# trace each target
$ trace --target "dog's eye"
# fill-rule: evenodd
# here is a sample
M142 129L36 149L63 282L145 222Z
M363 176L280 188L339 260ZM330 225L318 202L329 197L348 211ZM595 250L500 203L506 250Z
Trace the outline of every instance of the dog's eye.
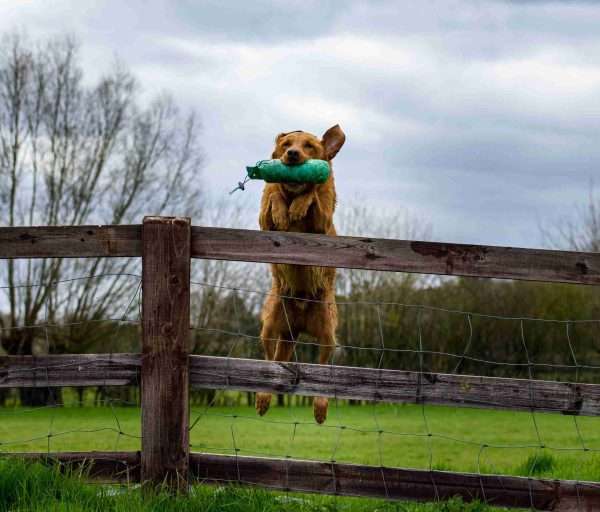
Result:
M304 145L305 148L308 149L313 149L314 146L309 142L306 142Z
M283 143L282 146L284 148L286 148L290 146L292 144L288 141L287 141Z

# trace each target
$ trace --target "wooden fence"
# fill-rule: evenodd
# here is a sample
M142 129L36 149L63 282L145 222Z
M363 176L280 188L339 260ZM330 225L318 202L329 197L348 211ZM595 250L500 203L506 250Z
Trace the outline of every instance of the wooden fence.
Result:
M425 501L460 496L466 500L480 499L497 506L532 507L542 510L596 510L600 505L600 483L581 482L382 467L298 460L189 453L189 386L247 391L263 391L406 403L420 403L600 416L600 385L414 372L189 355L190 261L195 258L326 266L378 270L600 285L600 254L457 244L198 227L192 227L188 218L146 217L142 225L118 226L0 227L0 258L142 257L142 354L17 356L0 356L0 387L93 386L101 385L124 386L141 382L142 448L140 452L25 453L19 456L54 460L64 463L91 463L91 476L167 485L184 492L191 479L204 482L233 482L285 490Z

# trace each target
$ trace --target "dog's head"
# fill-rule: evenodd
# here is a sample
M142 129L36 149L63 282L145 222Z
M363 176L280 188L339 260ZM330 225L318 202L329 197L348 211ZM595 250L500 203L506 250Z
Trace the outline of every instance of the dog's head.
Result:
M318 159L331 161L342 147L345 141L345 135L338 124L327 130L324 134L321 139L310 133L302 131L297 131L281 133L276 137L274 150L272 154L272 159L280 159L285 165L298 165L303 163L309 159ZM289 192L301 193L313 185L307 184L282 184Z

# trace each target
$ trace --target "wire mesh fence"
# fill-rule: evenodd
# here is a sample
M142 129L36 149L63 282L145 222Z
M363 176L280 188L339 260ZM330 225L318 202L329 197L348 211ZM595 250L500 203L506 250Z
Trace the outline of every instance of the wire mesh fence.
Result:
M82 276L43 282L18 284L11 288L21 291L23 301L27 295L23 290L49 289L46 305L37 321L28 324L26 317L16 325L0 326L0 333L5 346L14 339L23 338L30 343L12 343L13 356L27 359L27 348L31 351L32 363L22 368L9 363L0 382L29 380L28 388L2 388L0 396L4 406L0 411L0 453L31 452L50 454L67 451L117 451L124 448L139 450L141 441L139 423L140 405L137 381L128 389L112 387L112 380L100 376L94 387L57 387L51 374L58 370L71 370L78 373L85 373L86 369L109 363L114 354L129 349L139 349L140 302L141 298L141 276L133 273L109 273L96 275ZM74 316L72 297L83 297L91 288L103 290L98 300L114 300L113 316L71 320ZM102 356L72 361L60 357L50 361L54 355L84 350L91 347ZM115 282L122 280L128 292L121 297L112 296ZM2 285L0 289L9 290L9 285ZM52 301L54 305L52 309L48 306ZM70 302L70 307L61 305Z
M346 400L334 398L334 407L326 424L320 427L305 416L301 418L296 407L284 407L275 420L237 412L238 408L228 404L226 392L213 396L212 400L198 411L191 425L192 431L205 421L207 432L223 421L210 422L207 418L229 419L230 439L225 436L219 446L208 446L204 443L191 447L206 450L212 448L224 453L287 457L375 464L382 467L407 465L431 470L449 468L471 471L481 474L518 472L524 476L533 476L540 473L540 463L548 453L576 455L590 458L599 450L595 419L578 417L578 411L566 416L564 406L553 409L561 416L536 413L538 405L534 387L535 373L540 372L544 378L552 371L563 376L567 371L573 375L573 401L577 401L575 390L581 380L578 376L586 370L588 382L597 382L598 365L586 364L577 358L573 335L574 325L599 327L600 320L557 320L545 318L509 317L411 304L383 302L352 302L338 301L339 308L360 306L373 312L379 336L375 343L357 345L340 340L331 362L332 367L355 361L350 352L367 352L366 360L375 370L392 369L414 370L425 382L421 388L417 382L411 407L383 404L376 399L378 381L375 377L373 398L368 405L353 409ZM523 440L510 442L515 436L510 424L506 424L507 442L499 443L479 436L477 429L460 428L458 436L445 423L445 417L457 412L429 406L421 391L436 372L445 371L445 375L461 375L466 361L480 365L478 375L493 374L500 368L502 375L510 374L527 379L521 391L526 393L525 401L531 403L527 421L523 421L523 413L489 413L499 421L515 422ZM521 357L510 361L489 360L472 353L475 319L477 323L502 321L516 324ZM457 316L465 322L468 334L460 351L453 353L433 349L436 340L423 338L423 312ZM565 353L571 360L554 363L532 360L527 345L527 327L530 323L561 328L564 332ZM233 329L225 329L209 324L192 328L206 335L218 336L222 345L222 356L253 357L261 340L258 332L244 332L235 316L230 319ZM246 422L258 422L288 429L289 445L280 442L280 452L262 451L252 444L263 444L260 438L240 441L238 432L243 432ZM388 317L396 309L408 309L415 312L415 332L406 334L391 347L386 344L386 308ZM361 444L371 443L374 451L362 459L352 456L352 440L343 460L339 456L343 437L351 437L361 438ZM450 444L457 444L473 458L468 463L462 455L460 464L452 464L453 455L436 457L434 447ZM233 302L243 301L243 296L253 294L264 296L270 293L206 283L193 283L202 287L216 287L230 291ZM307 360L297 354L300 350L309 355L318 344L315 340L294 339L290 336L286 341L296 344L292 361ZM229 370L225 364L211 375L216 383L237 380L236 369ZM299 429L314 430L314 434L308 436L310 443L293 452ZM350 424L354 410L369 411L368 427ZM425 449L415 450L411 441L412 454L399 453L407 438L423 443ZM478 410L462 413L461 421L481 422L482 414ZM583 468L575 463L562 477L578 479ZM399 430L395 425L414 426L415 407L419 409L420 425L412 431ZM493 400L480 402L479 407L497 408L502 406ZM331 452L325 456L326 451L318 438L326 438ZM336 389L336 371L331 371L332 388ZM308 301L302 298L281 297L285 301ZM389 447L398 444L395 461ZM246 397L244 403L251 405L252 397ZM560 440L554 429L560 429ZM503 437L496 432L492 438ZM494 459L505 462L499 464Z
M303 308L328 303L303 296L278 295L287 319L289 335L271 341L293 345L290 359L274 364L287 377L268 383L264 367L252 361L245 370L240 360L263 358L259 313L263 301L273 292L192 279L190 293L198 308L215 314L193 314L189 330L194 352L208 359L190 359L191 368L202 368L203 381L191 379L189 438L192 472L197 481L257 485L286 492L301 490L343 494L365 494L353 483L359 480L371 486L367 493L389 499L408 498L441 501L454 494L491 504L508 503L498 497L503 493L516 496L512 503L550 510L558 492L570 497L572 510L586 510L588 497L600 491L593 481L600 480L600 437L595 416L600 414L598 337L600 318L548 318L473 311L432 305L341 296L336 300L339 316L337 347L327 365L316 369L305 363L316 363L320 340L295 336L290 320L293 304ZM0 326L2 340L26 338L33 355L22 364L13 357L0 372L5 408L0 411L0 451L4 454L29 451L54 456L56 452L96 450L135 473L140 460L123 453L139 450L143 443L140 425L140 357L133 353L126 369L121 352L140 353L142 275L128 272L84 276L41 283L3 286L25 301L30 290L44 286L51 291L37 321ZM77 285L89 292L95 285L104 301L114 279L125 282L114 302L114 314L87 318L72 316L69 307L77 307ZM85 335L95 338L96 357L67 359ZM310 408L314 397L327 397L331 401L326 422L317 425ZM271 409L262 417L254 411L255 391L273 393ZM70 373L89 374L86 386L60 387ZM6 382L22 382L31 389L45 392L34 396L6 389ZM504 347L489 347L489 332L502 333ZM559 488L543 479L564 479ZM420 490L414 496L407 490L410 485ZM402 393L391 395L390 388L402 388ZM540 349L545 341L551 344L552 350ZM65 359L51 359L54 354L65 354ZM452 343L443 335L452 331Z

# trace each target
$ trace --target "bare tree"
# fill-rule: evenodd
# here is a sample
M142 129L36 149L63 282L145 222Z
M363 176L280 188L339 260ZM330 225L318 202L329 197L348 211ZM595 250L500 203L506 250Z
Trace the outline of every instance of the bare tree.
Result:
M590 183L588 198L586 203L577 207L574 217L561 220L550 226L540 226L544 244L550 247L563 249L567 248L573 250L579 251L600 252L600 201L595 194L594 184Z
M140 222L141 215L165 213L198 216L201 208L199 172L201 161L198 140L198 123L194 113L182 115L170 97L163 94L144 106L138 102L139 88L133 76L118 63L94 85L87 85L78 62L78 45L69 37L34 45L23 36L12 34L3 38L0 48L0 225L65 225ZM84 320L111 318L121 310L135 287L125 274L135 272L139 262L126 259L69 260L56 258L36 261L8 261L2 269L8 287L0 308L8 307L8 313L0 318L1 344L9 354L31 353L35 330L21 328L43 320L52 321L57 319L76 324ZM79 275L106 275L102 280L73 281L59 286L52 283ZM76 338L92 337L95 329L80 325Z
M427 240L431 238L432 227L430 223L412 214L408 210L398 209L390 211L382 211L366 205L364 201L354 200L352 206L340 209L337 214L336 223L337 231L339 235L417 240ZM408 281L413 283L417 280L410 274L398 274L394 273L346 269L338 271L338 293L348 296L358 292L367 293L371 290L379 288L382 284L394 281L398 283Z

